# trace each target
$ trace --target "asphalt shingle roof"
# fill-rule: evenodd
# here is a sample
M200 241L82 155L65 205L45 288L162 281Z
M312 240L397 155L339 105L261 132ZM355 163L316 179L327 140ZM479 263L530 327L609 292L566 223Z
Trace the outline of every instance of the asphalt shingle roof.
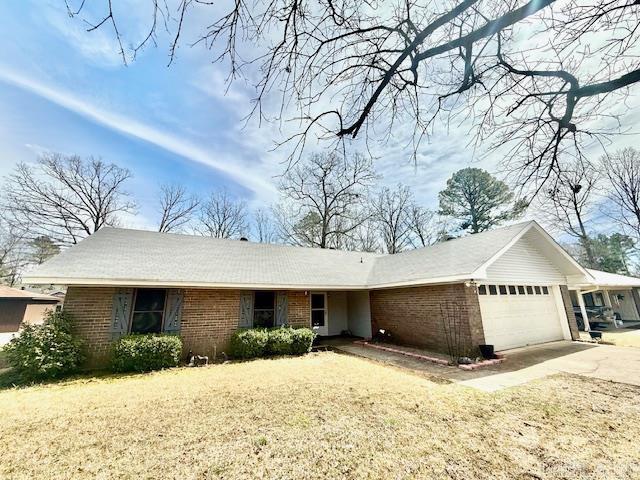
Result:
M142 284L153 282L169 285L282 287L301 288L363 288L403 283L429 283L439 278L469 276L524 230L531 226L531 221L466 237L411 251L390 255L285 246L176 234L113 228L105 228L53 258L26 275L25 281L31 283L92 284L101 283Z

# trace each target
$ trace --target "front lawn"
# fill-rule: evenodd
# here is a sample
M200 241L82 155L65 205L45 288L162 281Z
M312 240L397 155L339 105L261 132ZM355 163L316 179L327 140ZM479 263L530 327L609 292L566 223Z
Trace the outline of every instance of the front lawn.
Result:
M560 376L491 395L452 384L435 383L423 377L353 357L327 352L296 358L274 359L190 369L178 369L150 374L75 380L70 382L0 392L0 442L4 445L0 462L0 478L174 478L178 479L239 478L394 478L513 479L640 478L637 444L640 437L640 389L629 386L571 376Z

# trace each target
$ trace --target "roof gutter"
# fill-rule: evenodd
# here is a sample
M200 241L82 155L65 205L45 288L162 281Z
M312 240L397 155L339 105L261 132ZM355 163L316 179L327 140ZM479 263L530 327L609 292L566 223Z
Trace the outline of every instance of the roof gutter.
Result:
M470 275L458 275L428 279L422 279L400 282L393 282L382 284L353 284L337 285L315 284L276 284L254 283L217 283L182 281L154 281L138 279L100 279L49 277L26 277L22 280L26 283L36 285L57 285L91 287L135 287L146 288L150 287L179 288L262 290L314 290L333 291L356 290L372 290L396 288L425 286L439 284L461 283L474 280Z

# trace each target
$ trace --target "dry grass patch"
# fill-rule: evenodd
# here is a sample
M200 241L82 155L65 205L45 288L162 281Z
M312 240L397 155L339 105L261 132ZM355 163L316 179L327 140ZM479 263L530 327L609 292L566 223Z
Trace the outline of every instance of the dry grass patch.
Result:
M489 394L454 385L435 384L427 379L360 359L328 352L297 358L275 359L194 369L178 369L145 375L78 380L68 383L0 392L0 440L4 446L0 464L0 478L168 478L191 479L222 478L427 478L485 479L640 478L636 444L640 435L640 391L634 387L571 376L558 376L520 388Z
M603 339L606 343L610 343L614 345L619 346L635 347L640 348L640 330L624 330L623 329L616 331L607 331L603 333Z

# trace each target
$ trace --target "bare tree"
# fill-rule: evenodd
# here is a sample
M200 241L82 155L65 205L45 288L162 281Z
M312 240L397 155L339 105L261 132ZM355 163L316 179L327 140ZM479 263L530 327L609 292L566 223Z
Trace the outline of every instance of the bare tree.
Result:
M27 262L27 256L25 250L25 240L23 235L0 217L0 284L6 284L13 286L19 279L22 268L26 266Z
M213 50L215 58L231 65L231 79L258 65L260 74L254 111L266 119L264 100L275 90L282 98L282 107L293 105L299 110L291 115L303 122L299 133L292 136L294 154L303 152L309 133L338 140L363 135L369 140L388 139L391 132L412 132L414 155L437 121L462 122L467 118L474 128L476 143L488 140L490 145L504 153L505 163L519 175L513 179L522 185L539 187L550 178L557 178L564 159L581 159L583 145L621 128L601 122L617 114L621 103L609 97L613 94L625 95L640 79L638 17L640 2L633 0L472 0L429 2L410 0L391 0L383 2L301 0L263 1L237 0L224 7L210 1L212 15L199 41ZM133 54L148 43L156 43L158 26L171 30L169 57L173 60L189 17L206 2L180 2L175 20L156 0L151 0L151 13L145 35L131 41ZM84 0L66 0L70 15L81 15L93 30L110 27L125 58L118 22L127 11L115 12L111 0L103 0L105 14L92 18L83 14Z
M258 208L254 213L253 229L256 240L261 243L275 243L277 240L277 234L273 218L266 210Z
M372 253L381 252L379 229L378 224L370 216L356 229L351 237L351 243L348 247L347 250L368 252Z
M340 248L345 238L351 235L366 218L362 211L362 205L367 195L367 191L375 177L370 160L359 154L344 156L335 153L311 155L306 162L297 164L286 172L279 185L284 204L279 206L277 218L281 232L288 241L296 244L324 248Z
M594 196L599 178L598 171L591 166L582 162L576 162L572 168L564 171L554 183L553 188L548 189L545 193L549 209L545 209L554 225L560 228L565 232L578 240L585 253L586 260L591 268L595 268L596 262L591 245L589 232L587 225L593 212Z
M23 229L26 237L33 239L43 235L49 237L57 244L74 244L103 227L117 224L121 213L133 213L136 205L127 199L128 195L124 190L124 184L132 176L128 170L92 157L82 159L78 156L65 156L58 154L48 154L40 157L34 167L25 163L19 163L14 172L6 178L2 202L9 221L13 227Z
M636 238L640 238L640 151L633 148L627 148L610 155L603 156L601 160L601 169L609 179L612 188L609 197L618 210L615 217L624 227L631 229Z
M410 238L411 245L415 248L425 247L437 243L441 231L443 230L444 226L437 218L435 212L416 205L412 205L409 217L409 224L412 234Z
M209 236L217 238L238 238L246 234L248 229L247 222L246 202L233 199L225 190L213 193L209 197L202 205L200 213L199 224L196 231L205 236Z
M194 196L188 194L184 186L180 185L172 184L170 185L163 185L160 187L159 204L159 208L161 215L158 231L164 233L181 231L186 225L190 223L199 205L198 199Z
M388 187L383 187L372 201L373 217L379 227L379 231L385 247L386 253L394 254L404 250L411 242L410 238L411 232L411 214L413 207L413 196L409 188L399 184L394 190Z

